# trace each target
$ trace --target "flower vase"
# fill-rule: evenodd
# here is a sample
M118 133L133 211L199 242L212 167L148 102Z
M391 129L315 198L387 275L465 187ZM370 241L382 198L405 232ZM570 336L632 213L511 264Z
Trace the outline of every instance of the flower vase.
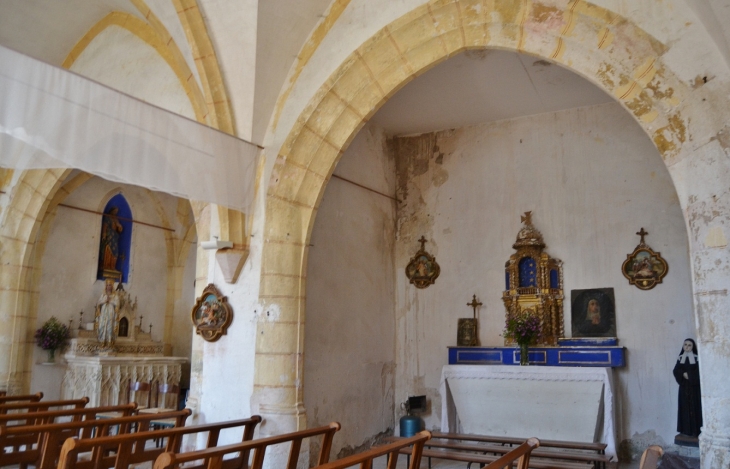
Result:
M529 344L527 343L521 343L523 344L519 344L520 350L520 364L521 366L525 366L529 365Z
M47 349L48 354L48 358L47 363L55 363L55 349Z

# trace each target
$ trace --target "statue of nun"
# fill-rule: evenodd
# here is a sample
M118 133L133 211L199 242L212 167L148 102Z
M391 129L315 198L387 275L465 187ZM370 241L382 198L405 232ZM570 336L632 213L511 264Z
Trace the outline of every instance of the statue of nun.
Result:
M679 386L677 431L683 435L697 437L700 433L702 425L702 415L699 366L697 348L694 340L689 338L684 341L683 346L673 370L673 374Z

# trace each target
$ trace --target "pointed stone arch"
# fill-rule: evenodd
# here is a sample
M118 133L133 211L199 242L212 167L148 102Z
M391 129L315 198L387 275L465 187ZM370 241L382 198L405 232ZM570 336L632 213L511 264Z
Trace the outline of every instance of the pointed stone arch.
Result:
M654 142L677 185L677 172L672 167L693 154L688 143L688 120L700 113L701 100L662 63L666 46L622 16L584 1L548 2L525 0L484 1L480 0L435 0L414 9L380 30L348 56L314 95L290 131L277 156L267 192L265 238L262 256L260 299L264 307L263 319L258 323L253 400L260 412L278 423L279 428L305 428L306 418L303 402L303 366L307 248L315 218L324 190L340 157L362 126L399 89L425 71L452 56L468 49L495 48L534 55L558 64L586 78L620 102L635 118ZM705 421L706 442L718 427ZM698 238L690 233L690 243L696 243Z

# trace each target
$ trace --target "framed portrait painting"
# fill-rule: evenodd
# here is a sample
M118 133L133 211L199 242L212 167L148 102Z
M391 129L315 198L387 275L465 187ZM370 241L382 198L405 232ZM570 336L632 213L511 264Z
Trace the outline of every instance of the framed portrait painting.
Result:
M571 329L572 337L616 337L616 321L614 292L613 288L596 288L598 289L571 290Z

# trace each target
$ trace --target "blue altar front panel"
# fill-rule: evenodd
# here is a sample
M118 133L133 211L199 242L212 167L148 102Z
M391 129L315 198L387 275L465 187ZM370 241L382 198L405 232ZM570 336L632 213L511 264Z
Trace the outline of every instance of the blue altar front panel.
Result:
M625 348L616 346L597 346L563 347L529 347L529 359L530 365L554 366L625 367ZM449 365L465 364L488 365L519 365L520 359L520 349L515 347L449 347Z

